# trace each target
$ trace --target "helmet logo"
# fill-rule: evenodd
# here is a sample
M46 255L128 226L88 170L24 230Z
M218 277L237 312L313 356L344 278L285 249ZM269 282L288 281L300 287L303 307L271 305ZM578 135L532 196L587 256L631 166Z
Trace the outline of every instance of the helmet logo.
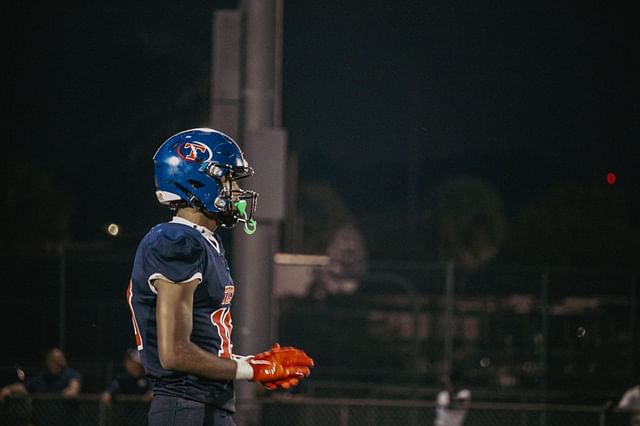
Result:
M212 153L209 147L199 142L187 142L178 146L177 152L180 157L187 161L196 161L201 162L210 160L212 156Z

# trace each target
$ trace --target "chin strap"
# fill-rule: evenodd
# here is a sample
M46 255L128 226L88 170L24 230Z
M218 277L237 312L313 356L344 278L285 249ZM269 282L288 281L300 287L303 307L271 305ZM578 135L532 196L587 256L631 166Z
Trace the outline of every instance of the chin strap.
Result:
M234 206L237 210L244 220L244 230L247 235L252 235L256 230L257 226L257 222L252 219L248 219L246 214L247 200L241 200L234 203Z

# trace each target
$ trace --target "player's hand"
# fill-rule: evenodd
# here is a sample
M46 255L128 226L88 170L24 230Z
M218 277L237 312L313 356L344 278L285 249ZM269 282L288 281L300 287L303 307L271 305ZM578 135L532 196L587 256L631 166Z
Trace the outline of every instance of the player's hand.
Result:
M249 363L252 367L254 372L252 380L260 383L266 388L270 390L278 388L288 389L298 384L301 379L309 376L310 372L310 367L314 367L314 361L303 351L294 347L281 347L276 342L270 350L260 353L249 359Z
M262 382L261 385L268 390L274 390L279 388L284 389L289 389L299 384L299 379L293 378L278 380L271 382Z
M303 350L290 346L286 347L282 347L276 342L269 350L253 356L252 359L256 360L267 359L273 359L285 366L291 366L314 367L314 360L306 354Z

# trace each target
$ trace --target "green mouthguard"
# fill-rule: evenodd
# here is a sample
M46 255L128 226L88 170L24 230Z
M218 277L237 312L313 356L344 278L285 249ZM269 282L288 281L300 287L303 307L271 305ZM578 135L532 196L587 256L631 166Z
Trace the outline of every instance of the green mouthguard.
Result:
M241 200L234 203L234 207L237 209L241 216L246 216L246 210L247 204L246 200Z
M257 224L256 220L251 219L244 222L244 230L247 235L251 235L256 232ZM238 212L243 218L247 219L246 210L247 204L246 200L241 200L234 203L234 207L236 208Z

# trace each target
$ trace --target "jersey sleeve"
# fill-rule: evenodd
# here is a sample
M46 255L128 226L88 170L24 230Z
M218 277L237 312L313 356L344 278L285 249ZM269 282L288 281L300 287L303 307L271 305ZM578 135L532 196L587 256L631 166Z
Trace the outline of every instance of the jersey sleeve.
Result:
M192 236L185 233L160 232L149 243L146 255L146 262L148 266L149 277L148 278L149 283L156 279L161 279L178 284L188 282L197 279L202 280L203 265L205 256L205 252L200 242Z

